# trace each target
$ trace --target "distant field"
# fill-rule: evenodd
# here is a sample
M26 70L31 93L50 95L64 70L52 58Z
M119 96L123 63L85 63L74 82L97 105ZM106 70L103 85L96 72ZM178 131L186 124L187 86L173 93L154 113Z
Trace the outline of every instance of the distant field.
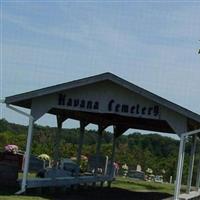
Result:
M140 181L135 181L131 179L125 178L117 178L113 183L111 189L106 189L104 190L108 193L113 190L114 190L117 195L117 191L120 195L127 195L126 199L130 199L129 196L134 196L134 199L138 199L135 197L141 194L145 195L146 192L151 192L151 196L156 194L157 195L160 193L165 193L165 195L173 194L173 185L169 184L163 184L150 182ZM29 196L22 195L24 196L18 196L14 195L13 196L15 188L9 191L8 189L0 190L0 200L51 200L56 199L54 200L66 199L73 200L86 199L90 199L87 193L83 189L80 193L79 191L73 193L77 194L75 195L71 195L71 191L69 196L63 193L59 197L58 194L43 194L38 196L33 192L29 194L27 195ZM108 196L107 194L108 199L110 199L114 198L113 194L109 194ZM89 191L90 195L96 195L93 191L92 189L91 191ZM149 196L149 198L147 199L151 199L151 198L149 194L145 196ZM97 194L98 192L99 192L98 189L95 189ZM97 195L97 199L99 199L99 194L98 194ZM100 195L104 195L101 192L100 193ZM82 196L80 195L78 196L81 192ZM85 198L83 198L83 195L85 195ZM138 197L139 200L142 197ZM90 193L92 191L94 194ZM154 198L156 197L152 197L152 200ZM105 197L101 197L105 199Z

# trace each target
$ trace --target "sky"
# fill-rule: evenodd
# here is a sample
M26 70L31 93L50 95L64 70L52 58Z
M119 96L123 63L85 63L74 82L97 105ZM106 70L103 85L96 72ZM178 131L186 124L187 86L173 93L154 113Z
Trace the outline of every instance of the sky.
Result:
M198 52L200 45L200 2L196 1L7 1L1 0L1 59L0 90L1 98L12 95L94 75L106 72L111 72L135 84L186 108L200 114L200 56ZM0 118L6 118L8 121L27 125L28 121L25 117L11 111L1 104ZM55 118L47 116L41 118L38 123L44 125L55 126ZM72 127L77 126L78 122L70 121L65 126Z

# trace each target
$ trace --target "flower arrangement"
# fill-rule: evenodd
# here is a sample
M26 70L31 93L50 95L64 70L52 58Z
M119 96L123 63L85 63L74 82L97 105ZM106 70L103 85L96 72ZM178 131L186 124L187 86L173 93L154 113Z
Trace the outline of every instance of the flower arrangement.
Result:
M128 165L125 163L126 164L122 165L122 169L127 170L128 170Z
M126 164L122 165L123 172L123 176L126 177L128 173L128 169L129 169L128 165L125 163Z
M147 168L146 172L149 174L152 174L153 172L154 171L150 168Z
M51 159L49 155L45 154L41 154L37 157L42 160L43 160L43 167L45 170L46 166L46 161L48 161L48 164L50 168L50 163Z
M80 166L81 171L85 172L87 170L88 160L87 156L81 155ZM77 161L77 157L71 157L70 159L75 162Z
M13 153L14 154L18 153L19 150L17 145L11 144L7 145L4 147L5 152Z
M149 181L153 181L155 177L155 175L153 175L153 170L151 168L147 168L146 172L147 174L147 180Z
M45 161L49 161L50 159L49 155L45 154L41 154L37 157L40 159L44 161L45 159Z
M113 164L115 169L118 170L119 170L119 166L118 163L114 162Z

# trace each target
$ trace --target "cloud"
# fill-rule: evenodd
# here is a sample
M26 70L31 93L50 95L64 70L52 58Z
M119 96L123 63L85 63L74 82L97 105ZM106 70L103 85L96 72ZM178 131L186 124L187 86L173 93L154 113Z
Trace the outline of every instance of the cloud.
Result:
M196 42L200 36L200 29L199 22L200 24L199 18L200 20L200 16L199 9L200 11L200 6L195 7L189 6L187 7L183 7L185 8L176 11L176 13L171 14L173 15L168 15L166 16L168 23L167 27L158 32L158 34L160 34L166 38L173 38L179 40L177 41L182 40L183 44L185 43L188 44L188 43L193 41Z
M91 48L96 45L96 46L113 47L123 48L126 46L132 41L131 43L137 43L137 38L134 37L134 34L129 34L122 30L116 28L112 25L100 20L97 16L92 16L92 18L88 17L85 21L80 18L80 16L76 16L69 19L68 18L66 22L60 21L60 23L55 26L50 24L49 25L38 23L39 21L32 20L28 16L12 14L6 11L3 16L3 20L5 27L10 23L20 28L25 30L28 36L28 32L32 32L35 34L48 36L50 38L61 39L74 42L86 47Z
M55 13L47 12L51 20L53 14L57 24L49 22L48 24L23 12L20 15L13 12L7 11L4 16L3 20L5 24L5 36L4 45L6 74L12 74L11 76L7 76L6 81L13 92L19 91L15 83L19 80L20 90L27 90L34 86L36 88L83 77L107 71L113 72L120 76L174 101L179 102L183 105L190 106L195 110L199 110L199 105L196 99L200 99L198 86L200 73L199 62L199 57L196 53L196 46L192 41L197 37L199 32L197 7L187 7L169 8L164 12L164 6L160 11L159 6L152 9L152 7L137 7L131 6L108 8L107 7L83 6L74 5L70 7L63 6L62 11L56 7ZM12 27L13 32L17 28L22 29L27 38L18 36L10 39L8 26ZM23 70L23 78L14 74L19 70ZM34 72L28 77L30 71ZM59 45L55 45L60 41Z

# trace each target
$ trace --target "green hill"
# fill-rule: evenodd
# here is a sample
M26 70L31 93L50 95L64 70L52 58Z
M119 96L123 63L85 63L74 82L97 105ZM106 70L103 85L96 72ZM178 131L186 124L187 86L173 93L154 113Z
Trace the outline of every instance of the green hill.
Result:
M119 138L117 142L116 155L116 160L120 165L125 163L131 168L136 169L137 164L141 165L143 171L146 171L147 167L153 169L153 174L161 174L163 169L167 172L164 174L165 180L169 180L170 175L171 176L175 177L176 168L178 151L179 141L173 139L168 137L164 137L157 134L142 134L137 132L127 135L123 135ZM18 145L20 149L24 151L26 142L27 127L26 126L10 123L4 119L0 119L0 149L3 150L4 146L8 144L14 144ZM48 126L43 126L35 125L34 130L33 140L32 147L32 154L37 155L42 153L46 153L52 157L53 151L55 134L56 132L56 128L52 128ZM61 136L60 147L61 153L61 157L67 157L76 156L77 145L78 141L79 129L63 129ZM89 156L95 153L97 136L97 132L93 130L86 130L84 143L83 150L83 155ZM112 134L109 132L104 132L103 137L101 152L104 156L105 155L111 156L112 142ZM188 142L186 146L186 154L184 171L187 175L187 168L189 160L190 142ZM186 175L182 178L186 181Z

